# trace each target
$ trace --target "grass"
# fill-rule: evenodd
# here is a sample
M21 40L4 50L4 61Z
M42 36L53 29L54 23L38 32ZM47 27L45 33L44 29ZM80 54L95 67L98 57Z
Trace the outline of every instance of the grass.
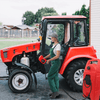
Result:
M36 39L36 38L26 38L26 39L28 39L28 41L25 41L23 40L23 41L20 41L20 39L22 39L22 38L18 38L18 41L17 41L17 38L16 41L10 41L8 40L8 41L3 41L3 38L2 41L0 41L0 49L3 49L3 48L10 47L10 46L20 45L20 44L31 43L32 42L32 39ZM48 39L46 40L46 44L50 45L51 42L51 40L49 40ZM37 40L33 40L33 42L37 42ZM13 39L13 38L12 38ZM25 39L25 38L24 39ZM1 40L1 39L0 39ZM10 40L11 40L11 39ZM14 39L15 40L15 39Z
M30 41L0 41L0 49L1 49L12 46L23 44L32 42Z
M37 37L36 38L24 38L24 40L20 41L22 38L16 38L17 39L11 38L8 41L3 41L3 40L5 40L5 39L2 39L2 41L0 41L0 49L6 48L6 47L15 46L15 45L25 44L25 43L31 43L32 42L32 39L36 39L36 40L33 40L33 42L37 42L37 39L36 39ZM51 42L51 40L48 39L46 40L46 44L50 45ZM12 39L16 41L9 41L10 40ZM25 39L29 39L27 41L24 41ZM0 40L1 40L1 39ZM6 40L7 40L7 39ZM18 41L17 41L18 40Z
M25 43L31 43L33 41L33 42L36 42L38 37L34 37L34 38L0 38L1 41L0 41L0 49L6 48L6 47L15 46L15 45L25 44ZM35 38L36 40L34 40ZM27 39L27 42L26 39ZM32 40L33 39L33 40Z
M34 37L30 38L25 37L23 38L0 38L0 40L10 40L15 39L13 40L20 39L38 39L38 37Z

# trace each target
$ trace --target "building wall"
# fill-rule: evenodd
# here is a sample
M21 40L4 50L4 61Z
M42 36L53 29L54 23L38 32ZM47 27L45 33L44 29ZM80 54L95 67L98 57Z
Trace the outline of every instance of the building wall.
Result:
M91 29L90 27L91 31L91 45L93 45L97 52L97 56L100 60L100 0L91 0Z

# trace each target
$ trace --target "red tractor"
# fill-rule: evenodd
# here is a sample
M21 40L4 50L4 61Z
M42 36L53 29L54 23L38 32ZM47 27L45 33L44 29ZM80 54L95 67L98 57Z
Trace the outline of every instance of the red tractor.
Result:
M74 15L70 16L51 16L43 17L39 28L40 30L40 34L42 38L41 40L35 43L24 44L22 45L11 47L10 47L0 50L1 56L2 61L7 65L9 78L8 83L8 84L10 88L13 92L26 92L31 88L33 81L35 86L37 83L35 74L36 72L40 72L44 74L48 73L50 66L50 64L42 64L38 59L40 55L46 56L49 52L50 47L51 48L53 43L51 41L49 37L50 34L52 33L56 33L58 34L58 38L61 45L61 53L59 58L61 61L61 65L59 71L60 74L64 77L70 88L74 91L80 91L82 90L83 78L83 74L86 63L89 59L97 58L96 54L96 50L92 47L94 46L89 46L88 41L86 18L85 16L77 16ZM34 78L34 82L33 80Z

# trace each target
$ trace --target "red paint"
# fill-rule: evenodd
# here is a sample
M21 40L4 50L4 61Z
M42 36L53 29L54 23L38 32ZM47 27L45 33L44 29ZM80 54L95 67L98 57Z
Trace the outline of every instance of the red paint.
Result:
M83 80L86 76L87 74L88 76L89 74L90 78L92 85L91 85L90 85L89 89L88 87L87 89L86 86L89 86L89 85L85 84L87 82L85 81L84 80L83 87L83 92L84 96L83 94L84 98L86 95L86 98L89 94L89 92L90 94L91 95L88 97L92 100L99 100L100 94L100 59L92 59L94 60L89 60L86 65L84 72ZM97 61L97 64L93 63L95 64L91 64L91 61ZM87 69L88 65L90 68L90 70ZM91 90L91 94L90 92L90 88ZM91 87L92 86L92 90Z
M5 48L1 50L0 49L1 57L2 61L5 62L11 62L14 56L15 57L17 55L22 54L23 51L25 51L25 53L31 52L34 51L40 50L40 42L35 42L37 43L30 43L16 46ZM7 52L7 58L4 57L4 52ZM15 53L14 54L14 52L15 52Z
M83 47L70 47L64 61L59 72L61 74L63 74L68 64L75 59L80 58L91 58L89 59L97 58L96 54L96 50L92 47L94 46L87 46Z
M73 19L71 18L88 18L82 15L68 15L66 16L44 16L42 19L42 20L47 19L56 19L54 18L59 19L64 19L65 17L65 19L69 18Z

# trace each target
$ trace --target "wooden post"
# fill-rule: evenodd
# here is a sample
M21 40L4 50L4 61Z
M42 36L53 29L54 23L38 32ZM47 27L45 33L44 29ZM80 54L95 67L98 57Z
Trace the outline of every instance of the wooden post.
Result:
M32 30L30 30L30 38L32 35Z
M8 29L8 39L10 36L10 29Z
M24 35L24 30L22 28L22 39Z
M5 37L5 29L3 27L3 37Z

